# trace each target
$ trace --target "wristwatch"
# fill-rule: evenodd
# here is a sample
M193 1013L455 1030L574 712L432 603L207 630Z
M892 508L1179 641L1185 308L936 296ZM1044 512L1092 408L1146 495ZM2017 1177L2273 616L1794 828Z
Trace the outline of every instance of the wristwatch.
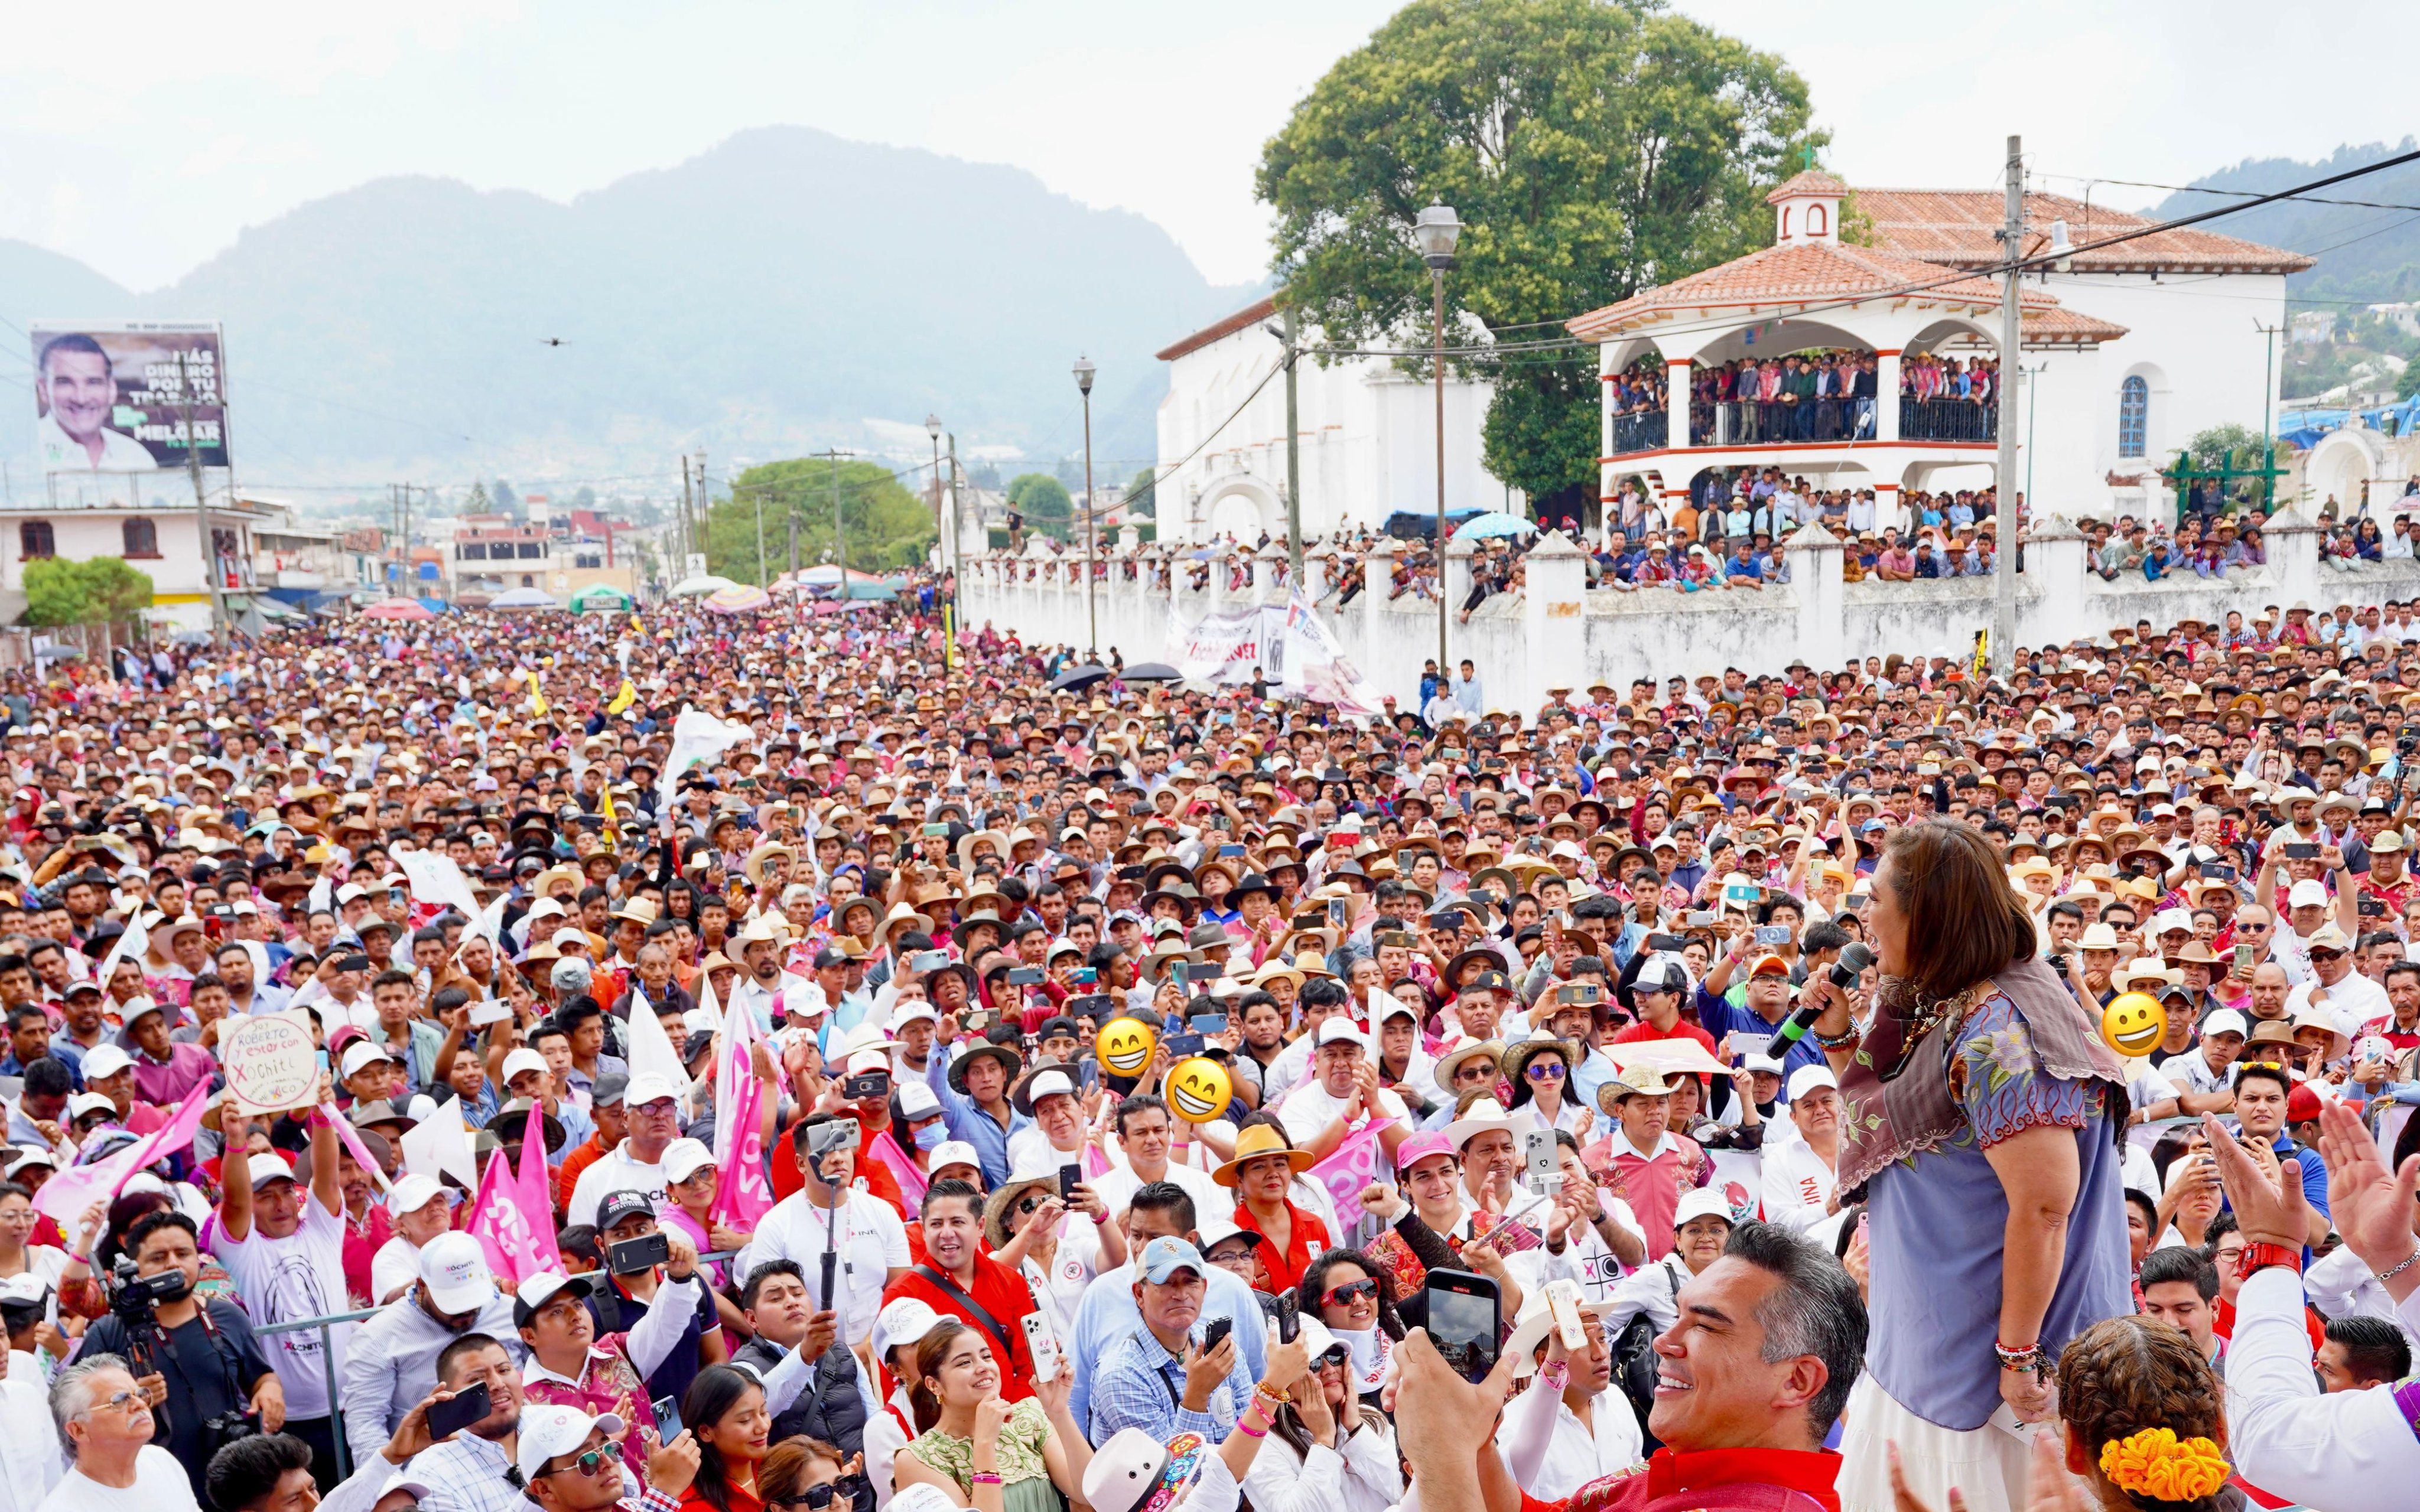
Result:
M2237 1273L2239 1281L2248 1278L2257 1271L2272 1266L2284 1266L2299 1273L2302 1266L2302 1254L2299 1248L2282 1244L2255 1242L2247 1244L2238 1257Z

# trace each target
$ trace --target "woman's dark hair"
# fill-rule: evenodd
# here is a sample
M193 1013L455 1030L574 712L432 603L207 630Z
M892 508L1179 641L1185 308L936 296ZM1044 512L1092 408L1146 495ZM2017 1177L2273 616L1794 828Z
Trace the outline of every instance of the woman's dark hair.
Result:
M799 1433L772 1445L757 1472L757 1489L761 1503L768 1507L804 1493L808 1468L814 1459L828 1459L836 1466L845 1465L848 1456L838 1447L827 1442Z
M116 1199L109 1208L102 1239L97 1246L92 1264L96 1273L103 1273L131 1243L127 1237L137 1221L153 1211L172 1206L166 1193L144 1192L124 1195Z
M1576 1045L1571 1041L1551 1040L1532 1042L1543 1045L1524 1056L1521 1071L1510 1076L1512 1091L1509 1108L1520 1108L1533 1100L1527 1072L1528 1065L1550 1055L1561 1060L1565 1068L1564 1099L1568 1103L1574 1095L1572 1083L1579 1059ZM1505 1059L1512 1060L1513 1052L1508 1051Z
M1905 980L1920 996L1948 998L2007 969L2012 962L2031 957L2038 946L2032 918L2010 883L1993 845L1977 828L1957 820L1930 820L1894 829L1885 841L1873 883L1890 889L1905 918L1907 939L1921 943L1921 953L1903 964Z
M1322 1297L1328 1288L1325 1278L1331 1268L1339 1264L1351 1264L1377 1282L1377 1328L1390 1339L1401 1340L1407 1330L1397 1312L1392 1274L1360 1249L1334 1248L1310 1261L1297 1287L1297 1303L1304 1315L1317 1318Z
M2182 1331L2139 1315L2126 1315L2096 1323L2071 1341L2060 1356L2055 1381L2061 1417L2096 1463L2103 1447L2148 1428L2167 1427L2180 1439L2200 1437L2217 1440L2224 1429L2224 1392L2210 1364ZM2147 1512L2212 1512L2221 1504L2215 1495L2179 1503L2127 1491L2128 1500Z
M958 1319L945 1317L917 1342L914 1358L915 1378L908 1383L912 1413L919 1433L931 1429L939 1420L941 1406L939 1396L926 1386L925 1381L937 1375L961 1335L974 1332L970 1325ZM1006 1362L995 1362L1004 1368Z
M681 1401L681 1421L693 1433L700 1451L700 1463L692 1484L697 1494L719 1512L730 1512L729 1472L719 1450L706 1442L703 1430L716 1425L738 1404L750 1390L763 1390L757 1380L748 1373L724 1364L706 1366L692 1381Z

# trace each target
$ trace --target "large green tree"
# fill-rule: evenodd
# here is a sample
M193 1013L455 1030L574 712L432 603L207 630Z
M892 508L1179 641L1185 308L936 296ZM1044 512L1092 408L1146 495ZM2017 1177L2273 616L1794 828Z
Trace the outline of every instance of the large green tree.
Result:
M1024 517L1029 528L1061 539L1067 539L1073 518L1072 498L1066 486L1054 475L1038 471L1021 474L1010 481L1006 491L1010 505Z
M1414 0L1321 79L1265 148L1256 190L1277 211L1275 272L1287 301L1333 345L1428 345L1431 281L1408 234L1420 208L1435 201L1453 206L1466 226L1447 289L1450 337L1481 325L1500 344L1556 342L1570 317L1751 250L1770 239L1770 213L1761 197L1824 137L1809 131L1807 85L1780 61L1648 0ZM1538 501L1595 495L1598 387L1594 348L1544 346L1457 363L1497 385L1484 433L1489 470Z
M154 583L147 574L128 565L122 559L112 557L78 562L55 558L39 559L25 563L23 576L27 603L23 618L30 625L100 625L127 623L154 602Z
M803 568L834 559L834 464L820 458L799 458L751 467L734 481L730 495L712 501L705 527L709 571L741 581L767 582L788 569L791 522L797 522L799 562ZM846 559L850 569L875 571L904 566L923 559L938 535L928 501L901 485L889 467L871 461L843 461L837 467L838 514L845 523ZM764 576L758 570L758 506L762 503Z

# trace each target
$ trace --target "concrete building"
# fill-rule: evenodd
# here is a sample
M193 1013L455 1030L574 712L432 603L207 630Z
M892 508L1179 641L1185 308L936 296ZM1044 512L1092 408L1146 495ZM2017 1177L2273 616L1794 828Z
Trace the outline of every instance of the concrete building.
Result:
M1265 298L1156 353L1170 367L1170 389L1157 412L1157 453L1164 473L1156 489L1159 541L1173 543L1283 537L1286 519L1286 416L1281 342L1270 330L1280 321L1273 301ZM1303 360L1297 372L1301 515L1307 539L1380 523L1394 511L1433 512L1436 495L1435 429L1433 388L1386 356ZM1449 378L1446 390L1446 490L1449 508L1522 509L1522 500L1481 465L1481 427L1491 393L1487 385ZM1300 335L1306 347L1321 344L1316 331Z
M1687 494L1708 469L1775 466L1821 488L1873 488L1885 519L1896 495L1910 490L1991 486L1996 457L1996 419L1933 399L1901 401L1901 371L1911 362L1998 363L2000 287L1985 270L1997 255L2002 196L1975 191L1852 190L1831 175L1809 169L1774 191L1775 245L1573 319L1573 332L1599 344L1607 390L1601 462L1604 498L1634 479L1668 502ZM2067 270L2027 275L2021 296L2022 359L2021 398L2018 477L2035 510L2080 517L2176 511L2156 471L2198 430L2230 421L2257 424L2275 382L2264 324L2283 323L2286 275L2312 266L2309 258L2196 229L2162 232L2073 257ZM1667 393L1687 393L1707 366L1812 351L1849 354L1874 365L1874 405L1821 427L1797 423L1780 434L1750 406L1721 404L1617 413L1618 378L1661 364ZM2050 244L2057 222L2077 246L2150 223L2076 201L2040 193L2025 199L2029 253ZM1844 209L1863 218L1868 232L1855 244L1841 240Z
M457 522L443 565L444 597L475 608L512 589L536 589L563 600L589 586L609 586L636 596L640 585L633 553L617 547L617 536L628 528L618 521L605 521L584 513L522 525L503 515L466 516Z

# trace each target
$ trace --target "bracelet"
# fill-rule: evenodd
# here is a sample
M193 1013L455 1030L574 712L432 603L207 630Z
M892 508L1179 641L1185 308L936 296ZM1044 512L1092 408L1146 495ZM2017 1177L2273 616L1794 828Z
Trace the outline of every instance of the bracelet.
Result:
M1001 1486L1002 1482L1001 1476L995 1473L970 1472L970 1480L972 1485Z
M1266 1427L1255 1427L1238 1419L1234 1430L1251 1439L1261 1439L1266 1436L1267 1431Z
M2372 1273L2375 1278L2382 1284L2420 1262L2420 1248L2416 1248L2413 1252L2388 1271Z
M1285 1391L1271 1388L1264 1381L1254 1384L1254 1393L1259 1398L1275 1406L1286 1405L1291 1399L1289 1394Z
M2003 1370L2032 1370L2039 1373L2045 1367L2039 1343L2021 1347L2011 1347L1995 1339L1993 1343L1993 1351Z
M1815 1041L1819 1048L1828 1051L1853 1049L1861 1040L1863 1032L1853 1026L1846 1033L1837 1036L1828 1036L1819 1032L1810 1031L1809 1037Z

